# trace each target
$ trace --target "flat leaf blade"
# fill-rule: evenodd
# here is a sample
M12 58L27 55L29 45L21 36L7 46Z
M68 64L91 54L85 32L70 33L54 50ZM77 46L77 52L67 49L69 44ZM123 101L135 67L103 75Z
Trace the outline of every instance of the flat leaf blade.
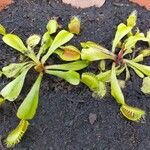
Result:
M26 97L23 102L20 106L17 112L17 117L21 119L28 120L33 118L36 112L37 107L38 105L39 93L41 82L43 75L44 74L40 74L32 87L30 91Z
M112 50L112 52L115 52L115 49L117 45L123 37L129 33L132 29L132 27L130 26L126 26L126 25L122 23L118 25L117 30L115 37L113 41Z
M71 33L65 30L61 30L56 36L53 42L52 43L52 44L48 51L46 55L43 56L42 61L44 64L45 62L54 51L58 48L72 39L74 35Z
M25 70L19 75L19 76L8 84L2 89L0 93L4 98L5 99L9 100L10 101L14 101L19 95L22 89L26 75L28 71L30 68L29 68Z
M116 75L115 64L113 64L111 74L111 95L115 98L118 103L122 105L122 104L126 103L124 101L124 96L118 82Z
M5 43L15 49L22 53L24 53L27 49L25 45L23 43L21 39L17 36L13 34L7 34L2 37L4 38L2 38Z
M87 61L75 61L77 62L73 62L64 64L50 65L45 67L46 69L61 70L71 70L75 71L80 70L88 66L89 64L89 62Z
M52 75L59 77L65 80L71 84L74 85L78 85L80 82L80 77L79 73L76 72L71 70L69 71L60 71L46 70L46 73Z

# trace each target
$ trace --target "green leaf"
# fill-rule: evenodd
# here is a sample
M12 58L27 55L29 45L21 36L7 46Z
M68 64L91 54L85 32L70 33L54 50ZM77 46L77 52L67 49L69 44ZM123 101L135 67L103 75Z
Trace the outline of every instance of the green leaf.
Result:
M51 45L53 41L53 39L51 37L49 32L46 32L43 36L42 38L41 45L40 49L37 55L37 58L40 59L41 55L45 53L46 51Z
M129 65L135 72L140 78L144 78L144 74L139 70L131 65Z
M59 26L56 20L57 19L53 19L49 21L46 27L50 35L51 34L52 34L56 32Z
M136 25L137 17L137 11L135 9L129 16L127 20L127 26L135 27L134 26Z
M108 59L114 59L114 58L111 54L105 53L100 49L99 48L95 48L91 47L92 48L82 49L81 56L81 57L83 60L94 61Z
M120 87L118 81L116 77L116 70L114 62L113 64L111 74L111 95L115 98L118 103L122 105L123 104L125 103L124 98L124 96Z
M4 98L5 99L7 99L9 101L14 101L19 95L22 89L26 75L28 71L31 67L28 68L22 72L19 76L8 84L2 89L0 93Z
M38 45L41 39L41 36L36 34L32 35L28 38L26 42L29 47L33 48Z
M75 61L77 62L73 62L65 64L50 65L45 67L46 71L47 69L62 70L71 70L75 71L80 70L88 66L89 64L89 62L87 61Z
M42 63L44 64L45 62L54 51L58 48L72 39L74 35L73 34L68 32L69 31L61 30L56 36L53 42L52 43L52 44L48 51L46 55L44 55L42 59Z
M56 76L61 78L65 80L71 84L74 85L78 85L80 82L80 77L79 73L76 72L71 70L69 71L60 71L46 70L45 72L48 74Z
M124 61L128 63L127 64L131 67L131 66L137 69L143 73L144 74L150 77L150 66L143 65L138 63L136 63L131 60L126 60Z
M97 75L98 80L104 82L109 82L111 79L111 70L107 70L109 71L101 72L101 73ZM120 70L117 66L116 69L116 75L118 76L119 75L124 71L125 67L120 68Z
M80 58L80 51L75 47L71 45L67 45L69 46L61 46L61 49L55 50L55 52L58 56L59 55L60 58L65 61L70 61L79 60Z
M130 79L130 73L128 68L126 64L125 66L126 75L125 79L126 81Z
M4 38L2 38L5 43L15 49L22 53L26 53L24 52L28 50L27 49L20 38L17 36L13 34L7 34L2 37Z
M108 50L102 46L97 43L96 43L92 41L88 41L86 42L82 42L80 43L82 47L83 48L87 49L85 48L92 48L90 47L95 48L101 49L103 52L107 53L109 52L110 54L110 52ZM107 51L108 51L108 52L107 52Z
M146 94L150 94L150 77L146 77L143 79L142 88L141 86L141 91Z
M147 57L150 56L150 49L145 49L143 50L139 53L143 55L143 57Z
M101 73L97 75L98 80L104 82L110 81L111 77L111 70L107 70L109 71L101 72Z
M143 117L144 119L145 112L142 110L138 108L129 106L126 104L125 104L121 106L120 110L123 115L128 119L132 121L139 122Z
M26 65L27 65L28 62L24 62L26 63L13 63L9 65L2 68L2 72L7 78L16 77L24 67Z
M125 50L126 50L124 54L125 55L132 52L131 49L134 48L135 48L136 43L139 41L143 41L147 42L148 40L144 35L143 33L137 33L134 35L129 37L126 41L125 46Z
M106 67L106 61L105 60L101 60L99 64L99 70L104 71L105 71Z
M44 74L40 74L37 79L33 86L32 87L30 91L26 97L23 102L20 106L17 112L17 117L21 119L28 120L33 118L36 112L36 111L38 104L39 97L39 93L41 82L43 75Z
M74 34L79 34L80 32L80 25L81 27L80 19L78 17L74 16L73 18L72 16L70 23L69 21L68 27L69 31Z
M112 50L113 54L115 51L115 49L117 45L123 37L129 33L132 29L132 27L130 26L126 26L126 25L122 23L118 25L117 30L115 37L113 41Z
M4 26L0 24L0 34L4 36L6 34L6 30Z
M150 29L147 33L147 37L149 45L150 45Z
M139 62L143 61L143 54L139 54L138 56L133 59L131 60L135 62Z

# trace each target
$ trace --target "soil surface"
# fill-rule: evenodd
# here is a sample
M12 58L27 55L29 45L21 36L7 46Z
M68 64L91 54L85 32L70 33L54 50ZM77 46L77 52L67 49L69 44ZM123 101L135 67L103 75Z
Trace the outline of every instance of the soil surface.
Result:
M113 98L108 93L105 99L98 99L92 98L91 93L87 87L83 85L76 86L72 86L60 79L53 77L45 76L41 89L39 105L36 117L30 122L30 126L21 143L16 146L15 150L150 150L150 96L146 96L142 94L139 89L141 85L141 80L131 71L132 75L130 80L127 83L124 91L127 103L141 108L145 110L147 114L146 119L146 123L135 123L127 120L119 113L119 107ZM127 0L107 0L105 4L100 8L92 7L84 10L73 8L69 5L62 4L62 2L58 0L16 0L15 3L6 10L0 13L0 22L5 26L6 26L9 32L13 31L25 40L29 35L34 33L41 34L44 32L46 24L51 17L58 17L61 24L65 27L71 16L77 15L80 16L82 23L82 33L72 41L73 44L79 47L79 42L88 40L97 41L109 49L111 48L111 44L117 25L121 22L125 21L130 12L135 9L138 10L138 24L141 30L146 32L150 27L150 12L137 5L129 3ZM16 110L20 103L18 101L14 103L7 103L0 108L0 120L1 124L0 135L3 139L11 129L15 128L19 121L16 117ZM19 58L19 53L11 49L0 40L0 67L15 61L16 63ZM22 100L32 85L32 84L36 77L35 73L31 71L27 78L23 91L19 99ZM9 81L4 78L0 80L0 89ZM98 72L97 66L96 64L91 66L91 70ZM146 59L145 64L150 64L150 58ZM0 149L2 149L1 144Z

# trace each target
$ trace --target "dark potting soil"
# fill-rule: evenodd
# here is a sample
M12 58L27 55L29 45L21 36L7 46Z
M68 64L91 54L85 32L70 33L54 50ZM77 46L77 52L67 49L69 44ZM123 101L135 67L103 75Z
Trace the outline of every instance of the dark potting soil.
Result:
M141 81L131 70L132 74L131 79L127 82L124 91L127 103L146 110L146 123L135 123L127 120L119 113L119 107L113 98L108 93L105 99L97 99L92 97L88 88L82 84L78 86L73 86L55 77L50 77L46 75L42 83L39 104L36 117L30 122L30 126L21 143L16 146L15 150L150 150L150 96L145 96L140 91ZM65 28L71 16L77 15L81 18L82 24L82 33L71 42L72 43L80 48L79 43L82 41L92 40L100 43L109 49L111 49L111 41L113 40L116 27L119 23L125 21L130 12L135 9L138 10L138 25L143 32L146 32L150 27L150 12L139 6L128 2L127 0L107 0L104 6L100 8L77 9L73 8L69 5L62 4L61 0L15 0L15 3L6 10L0 13L0 23L7 27L9 32L13 31L25 40L30 35L34 33L41 34L45 31L45 27L48 21L52 17L58 17L60 22ZM17 108L21 102L17 101L13 103L6 102L0 109L0 135L2 139L7 135L9 131L16 127L19 122L16 116ZM1 67L15 61L16 63L19 58L20 54L6 46L0 39L0 65ZM32 72L28 76L22 93L18 100L23 99L29 90L36 77L36 73ZM0 80L0 89L9 81L4 78ZM97 66L96 64L91 66L91 70L98 72ZM147 58L145 63L150 65L150 59ZM94 117L94 121L88 119L90 114L90 118ZM0 149L4 148L0 143Z

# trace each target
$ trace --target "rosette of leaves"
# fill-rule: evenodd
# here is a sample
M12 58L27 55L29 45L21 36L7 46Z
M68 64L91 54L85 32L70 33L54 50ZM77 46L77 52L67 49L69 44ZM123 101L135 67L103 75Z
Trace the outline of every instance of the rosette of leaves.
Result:
M38 76L35 82L31 88L29 92L19 107L16 114L20 121L19 125L15 129L9 133L8 137L5 140L6 146L9 148L15 146L15 144L19 143L22 137L28 128L29 122L35 116L38 105L40 88L41 82L44 74L48 73L47 74L59 77L65 80L73 85L78 85L80 81L80 76L77 71L85 68L88 64L88 62L84 60L80 60L80 51L75 47L71 45L63 46L73 38L73 34L65 30L61 30L57 33L59 26L56 20L52 18L48 23L46 27L46 31L42 37L35 34L30 36L24 45L23 41L16 35L11 33L7 33L6 29L0 24L0 33L2 36L2 40L9 46L18 51L24 55L26 59L22 62L9 64L8 66L3 67L1 73L8 78L12 78L12 81L5 86L0 92L1 97L0 102L1 104L7 101L13 102L18 98L22 90L26 76L30 69L33 68L37 72ZM48 60L52 54L56 54L63 60L62 64L54 64L48 65ZM72 61L68 63L64 63L66 61Z
M122 90L122 84L124 87L125 81L126 81L130 79L130 72L129 68L133 69L136 74L141 78L148 77L150 77L150 66L145 65L140 63L144 60L145 57L150 56L150 50L146 49L142 50L142 47L139 51L139 47L137 50L137 42L140 41L146 42L150 45L150 32L148 32L146 36L142 33L136 28L137 12L133 11L129 16L127 20L126 24L122 23L119 24L112 44L112 50L109 50L100 45L90 41L82 43L81 44L83 48L81 54L81 56L83 60L87 60L91 62L94 61L100 61L100 68L101 72L99 74L83 73L82 76L82 82L88 86L93 92L98 94L100 97L104 97L106 93L106 83L110 83L111 89L111 95L116 99L117 103L121 105L120 110L123 115L130 120L135 121L139 121L144 117L145 113L144 111L138 108L133 107L126 104L124 96ZM111 69L105 70L105 64L108 60L112 61ZM119 76L122 72L126 72L125 79L120 81L117 76Z

